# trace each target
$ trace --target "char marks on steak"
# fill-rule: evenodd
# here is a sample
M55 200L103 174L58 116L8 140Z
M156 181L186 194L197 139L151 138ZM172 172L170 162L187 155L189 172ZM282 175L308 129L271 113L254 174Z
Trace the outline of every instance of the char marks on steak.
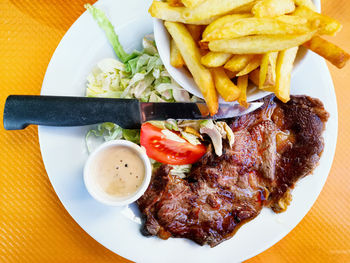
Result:
M283 104L271 95L264 99L264 106L255 112L227 121L235 134L235 143L231 149L225 144L222 157L216 156L211 146L201 160L194 164L188 178L182 179L170 174L170 166L164 165L154 174L150 185L145 194L137 201L144 218L144 223L142 231L144 235L157 235L164 239L171 237L182 237L190 239L202 245L207 244L213 247L233 236L239 227L259 214L263 206L271 207L275 212L283 212L287 207L291 199L290 191L298 180L312 172L318 162L323 149L323 140L321 136L328 118L328 114L319 100L304 96L293 96L287 104Z

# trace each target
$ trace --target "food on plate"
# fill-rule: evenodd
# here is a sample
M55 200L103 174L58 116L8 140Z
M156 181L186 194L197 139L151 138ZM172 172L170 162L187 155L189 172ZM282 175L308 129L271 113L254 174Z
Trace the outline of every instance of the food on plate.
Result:
M260 0L253 6L252 11L252 13L257 17L274 17L286 14L291 13L295 10L295 2L292 0Z
M202 36L203 40L208 39L210 39L211 34L213 34L218 30L219 30L227 24L230 23L237 21L244 18L252 17L252 15L248 13L244 14L238 14L226 15L216 20L208 25L203 32Z
M189 70L192 74L196 83L201 91L206 102L208 106L209 110L212 115L216 114L218 110L218 101L216 92L212 76L210 70L204 67L200 62L201 56L198 48L192 37L184 25L180 23L166 21L165 26L171 35L180 51L181 54Z
M87 9L91 12L103 30L109 35L109 39L116 54L123 62L117 60L112 58L107 58L100 61L88 77L88 81L86 95L90 97L123 98L136 98L144 102L202 102L199 98L192 96L175 82L169 75L159 57L159 55L152 36L147 36L142 40L143 47L143 51L134 51L131 55L126 53L120 43L112 25L102 11L95 8L87 4ZM188 165L196 161L203 155L205 151L204 147L200 141L202 139L199 129L205 125L201 121L183 122L181 126L174 120L170 120L166 122L154 122L144 125L141 134L141 143L146 149L150 157L156 161L181 166L181 168L176 168L179 174L183 169L182 164ZM140 130L133 130L123 129L115 123L103 123L88 132L86 136L86 142L89 151L92 151L97 143L93 139L96 137L107 141L123 139L139 144L140 142ZM154 135L159 128L162 130L156 139L163 138L155 148L148 145L149 135ZM222 138L226 139L226 134L229 132L227 127L220 132L220 143ZM175 150L172 148L181 146L181 149ZM201 67L201 63L196 63ZM172 140L168 140L169 136Z
M240 90L230 79L223 68L215 68L211 70L214 78L215 85L218 92L222 97L226 101L235 101L239 97L241 92Z
M212 68L223 66L232 56L232 54L219 52L208 52L206 55L202 56L201 61L202 64L207 67Z
M322 15L304 6L299 6L296 10L294 14L295 16L299 16L300 17L305 18L311 23L318 26L318 34L323 35L331 35L333 36L341 30L342 26L339 22L325 15Z
M260 66L262 57L259 55L255 55L248 63L243 69L236 74L236 77L238 77L242 76L247 75L252 71L259 67Z
M238 99L238 102L244 107L248 107L247 98L248 79L248 75L244 75L237 78L237 86L240 90L240 95Z
M94 159L92 161L89 168L93 177L92 179L97 185L100 190L110 196L117 197L126 197L136 193L144 181L145 173L145 166L143 161L135 151L128 147L122 146L113 146L105 149Z
M244 69L248 64L254 57L254 55L244 54L246 55L233 55L233 56L224 66L224 68L232 72L238 72Z
M214 40L209 42L209 48L211 51L232 53L233 54L262 54L273 51L283 51L283 50L301 45L312 38L316 31L312 31L305 34L295 35L261 35L247 36L239 38L231 39Z
M178 22L166 22L165 24L171 35L185 63L203 92L213 115L217 109L216 89L227 100L237 100L242 106L247 106L247 91L249 79L262 89L274 91L282 101L273 96L263 98L264 106L253 113L224 121L202 120L180 120L152 121L143 124L141 130L126 130L113 123L103 123L88 132L87 141L93 138L102 138L107 141L119 139L124 139L141 145L150 159L153 170L152 181L146 192L137 202L144 219L142 233L146 235L156 235L164 239L171 237L181 237L190 239L202 245L207 244L213 247L232 237L240 226L256 217L263 207L269 207L276 213L285 211L291 200L291 191L299 179L311 173L319 161L323 148L322 134L328 115L320 101L306 96L289 96L290 76L298 45L279 51L270 51L263 54L247 54L217 53L210 51L204 56L206 45L199 46L189 32L198 32L199 27L188 27ZM143 39L143 50L129 54L124 51L112 26L102 11L98 10L91 6L86 6L106 33L120 61L110 58L100 61L88 77L87 97L136 98L146 102L178 102L201 101L183 90L169 75L159 57L158 51L152 38L148 36ZM196 4L193 0L194 18L207 19L200 7L210 1ZM190 1L182 6L178 0L165 3L168 7L186 9ZM245 4L239 10L252 10L256 1L239 1ZM118 160L119 156L131 159L123 153L117 157L109 153L107 157ZM216 30L209 25L208 36ZM240 19L245 19L253 15L243 14ZM297 19L281 19L298 23ZM225 18L215 24L230 20ZM212 12L218 14L219 7ZM273 12L282 12L280 8ZM232 80L235 76L237 85Z
M170 6L179 7L184 6L181 0L171 0L167 1Z
M170 45L170 62L173 67L180 68L184 66L185 64L185 63L180 52L177 47L175 42L172 38Z
M187 25L186 26L187 30L188 30L192 37L195 42L197 42L201 40L201 35L203 31L203 26L199 25L193 25L189 24Z
M189 21L200 21L205 19L209 19L215 16L227 14L228 12L232 12L235 9L243 6L254 1L255 0L211 0L209 1L205 1L201 4L192 9L190 8L185 9L183 13L183 17L184 17Z
M211 70L212 74L222 72L222 68L231 71L230 76L232 84L236 86L241 76L247 76L260 89L274 93L280 99L286 103L289 99L291 73L296 56L295 52L302 45L318 54L331 62L336 66L340 68L344 67L348 60L350 55L340 48L320 37L324 35L334 35L341 30L342 26L339 22L325 15L316 12L316 8L311 0L210 0L189 2L182 0L183 7L177 7L176 15L169 14L170 3L169 1L162 2L154 0L149 10L151 16L164 20L165 25L175 22L177 27L185 24L190 32L187 36L193 35L192 41L199 50L200 57L195 59L196 62L200 61L203 66L202 70L214 68L220 70ZM210 102L213 106L218 98L212 87L210 93L198 84L198 72L190 69L192 75L204 96L207 103ZM177 45L181 54L187 51L188 38L182 43L178 37ZM225 95L226 100L231 101L232 96ZM220 95L221 87L214 86ZM201 37L198 43L198 32L202 32ZM170 35L174 38L173 34L166 25ZM241 78L239 82L243 83L246 78ZM213 115L216 107L211 106ZM189 67L186 62L182 67ZM209 75L207 74L206 79L209 80ZM246 100L241 98L241 103ZM193 27L197 29L194 33ZM193 26L195 24L202 26Z
M339 47L328 41L320 37L316 36L317 37L314 37L303 45L304 46L331 62L334 65L339 68L343 68L346 64L349 59L350 59L350 55L343 50Z
M193 8L204 2L206 0L182 0L183 5L189 8Z
M211 146L201 160L194 164L187 178L180 178L171 174L172 167L163 164L153 176L149 187L145 193L137 202L143 215L144 221L142 231L143 235L153 235L165 239L172 237L180 237L190 239L201 245L207 244L213 247L232 237L239 227L256 217L263 207L269 207L276 213L285 211L291 201L291 191L299 179L311 173L316 166L323 150L323 142L322 135L328 115L320 101L306 96L292 96L290 101L285 104L271 96L264 99L265 104L263 108L244 116L232 120L228 120L228 124L233 131L235 140L232 149L225 142L221 157L216 155Z
M214 21L217 17L212 17L212 18L195 21L191 21L183 16L183 12L187 9L184 7L176 7L172 6L165 2L155 1L154 1L151 6L149 10L150 14L154 17L156 17L163 20L175 22L179 22L188 24L201 25L207 25Z
M265 90L264 89L275 86L276 76L276 67L278 55L278 52L271 52L264 54L264 55L261 62L260 69L258 70L259 74L259 81L257 86L261 89Z
M206 148L203 144L198 141L198 144L194 145L182 138L180 132L172 131L166 129L162 129L155 126L150 123L144 123L141 128L141 136L140 143L146 150L147 155L151 158L159 162L164 163L175 165L179 165L190 164L197 162L206 152Z
M298 48L299 47L294 47L280 52L276 63L276 80L275 93L278 98L282 101L284 102L288 102L290 98L290 89L288 88L290 85L291 77L291 73L293 68L293 64L297 54Z
M233 21L228 21L222 26L213 31L204 38L203 37L203 41L209 41L225 39L232 39L252 35L279 35L284 34L293 35L304 34L314 29L315 28L305 22L308 21L304 20L299 24L291 23L290 16L282 16L277 18L271 17L248 17L244 19L233 19Z

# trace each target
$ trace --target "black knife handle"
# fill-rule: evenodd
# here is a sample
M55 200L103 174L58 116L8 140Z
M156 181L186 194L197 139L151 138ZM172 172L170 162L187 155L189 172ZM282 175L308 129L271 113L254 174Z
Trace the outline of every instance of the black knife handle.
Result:
M76 97L44 96L10 95L7 99L5 104L3 120L5 129L10 130L14 130L23 129L31 124L49 126L79 126L88 125L106 122L114 122L124 128L131 129L135 129L140 127L141 122L139 101L135 99L120 99L98 98Z

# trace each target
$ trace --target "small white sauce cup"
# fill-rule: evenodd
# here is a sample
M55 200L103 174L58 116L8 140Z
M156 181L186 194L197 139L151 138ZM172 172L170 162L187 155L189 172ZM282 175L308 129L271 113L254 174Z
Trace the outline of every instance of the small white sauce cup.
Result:
M94 151L90 154L85 164L84 171L84 182L87 189L91 196L96 200L104 204L111 206L122 206L127 205L134 202L142 196L149 186L152 174L152 169L150 161L146 153L141 147L134 143L124 140L115 140L106 142L101 145ZM115 147L125 147L129 148L135 152L141 159L143 163L145 168L145 172L144 179L140 187L136 191L136 192L128 196L122 197L109 195L106 193L99 187L91 168L94 161L106 150Z

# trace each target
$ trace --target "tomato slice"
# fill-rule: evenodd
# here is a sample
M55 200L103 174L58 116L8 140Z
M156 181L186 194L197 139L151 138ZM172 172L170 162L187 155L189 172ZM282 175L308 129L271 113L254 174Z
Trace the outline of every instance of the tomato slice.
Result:
M141 133L140 142L143 147L145 147L147 155L151 158L157 161L162 163L174 165L178 165L191 164L196 162L204 155L206 151L206 147L202 144L198 145L193 145L188 142L179 142L169 139L163 134L161 129L155 126L150 123L144 123L141 128Z

